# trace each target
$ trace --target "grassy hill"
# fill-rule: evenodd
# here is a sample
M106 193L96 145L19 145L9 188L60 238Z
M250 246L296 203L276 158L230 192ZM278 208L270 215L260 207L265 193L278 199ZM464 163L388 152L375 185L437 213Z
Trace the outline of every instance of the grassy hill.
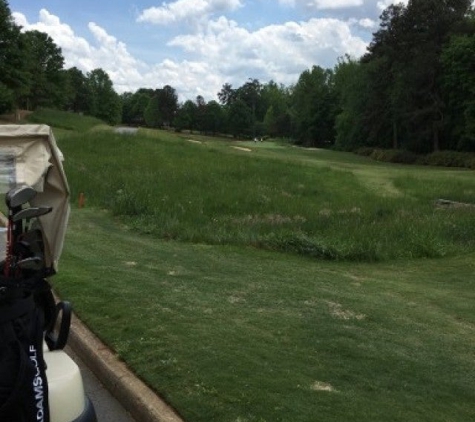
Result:
M424 167L382 164L364 157L325 150L307 150L270 142L258 143L180 136L171 132L141 131L135 136L127 136L99 130L65 138L61 146L67 158L65 165L75 198L82 191L91 205L109 210L137 232L151 234L157 237L195 243L242 245L333 260L380 261L396 259L441 257L473 251L475 246L475 214L472 207L440 207L437 200L441 198L464 203L475 203L474 171L439 169Z
M470 205L441 207L436 200L442 198L466 204L475 203L475 180L473 171L382 164L349 154L318 150L306 150L276 143L249 143L162 132L141 130L137 135L116 135L111 129L97 130L56 130L73 194L73 204L81 191L86 195L86 209L74 208L59 273L52 282L63 297L71 299L79 316L148 383L170 402L188 421L262 422L289 421L467 421L475 419L474 301L475 212Z
M70 131L79 132L83 132L102 126L107 126L104 122L94 117L81 115L73 113L51 109L41 109L28 115L26 119L29 123L37 123L46 124L54 128L60 135L63 131L72 132Z

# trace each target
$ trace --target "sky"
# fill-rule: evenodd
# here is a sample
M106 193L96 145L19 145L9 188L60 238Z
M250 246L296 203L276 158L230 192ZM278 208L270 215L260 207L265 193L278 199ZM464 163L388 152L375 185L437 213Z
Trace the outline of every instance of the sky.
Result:
M297 82L301 73L315 65L331 69L337 64L338 58L348 54L356 59L364 54L372 36L379 26L379 15L393 0L171 0L167 1L153 0L39 0L7 0L13 17L24 30L37 30L47 33L62 50L66 68L75 66L85 73L100 67L107 72L117 93L134 92L140 88L162 88L165 84L174 87L180 100L194 99L200 94L206 101L217 100L217 94L226 82L238 89L251 78L264 83L271 81L288 86Z

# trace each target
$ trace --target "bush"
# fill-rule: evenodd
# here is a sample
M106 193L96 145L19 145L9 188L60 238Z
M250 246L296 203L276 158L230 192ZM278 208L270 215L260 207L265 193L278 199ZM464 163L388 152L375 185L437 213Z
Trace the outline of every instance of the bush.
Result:
M471 153L467 153L452 151L438 151L427 155L421 162L421 164L429 165L433 166L456 167L475 169L475 154Z
M370 157L378 161L388 162L393 163L412 164L416 162L419 156L411 152L403 150L385 149L373 149L372 154L371 152Z
M467 168L474 170L475 170L475 156L472 157L468 159L467 160L466 165L467 163Z
M475 153L451 151L440 151L425 155L418 155L412 152L404 150L384 149L368 147L361 147L355 150L355 154L372 158L373 160L392 163L411 164L415 164L446 167L458 167L462 168L475 169Z
M365 156L371 156L374 150L374 148L370 147L361 147L356 150L355 149L355 153L358 155Z

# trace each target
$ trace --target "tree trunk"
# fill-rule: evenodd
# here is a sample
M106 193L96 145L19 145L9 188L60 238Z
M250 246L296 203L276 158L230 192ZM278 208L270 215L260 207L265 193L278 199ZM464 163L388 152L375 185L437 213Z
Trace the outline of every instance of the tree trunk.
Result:
M398 149L398 134L397 123L395 122L393 122L393 140L392 144L393 149Z
M435 122L433 122L433 151L435 152L439 151L439 122L437 121Z

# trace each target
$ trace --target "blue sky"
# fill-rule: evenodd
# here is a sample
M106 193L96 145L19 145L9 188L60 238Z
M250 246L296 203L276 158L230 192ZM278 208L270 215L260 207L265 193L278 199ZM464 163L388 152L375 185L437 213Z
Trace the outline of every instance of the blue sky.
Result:
M333 67L339 57L348 54L354 57L361 56L378 25L379 17L383 9L391 4L391 0L204 0L137 0L132 2L121 0L39 0L8 0L15 21L26 30L36 29L48 33L62 50L67 67L76 66L85 73L100 67L110 75L117 92L134 91L141 87L160 88L167 84L175 88L181 101L201 95L208 101L214 99L224 83L230 83L236 88L251 78L256 78L265 83L271 80L286 85L294 84L302 72L314 65Z

